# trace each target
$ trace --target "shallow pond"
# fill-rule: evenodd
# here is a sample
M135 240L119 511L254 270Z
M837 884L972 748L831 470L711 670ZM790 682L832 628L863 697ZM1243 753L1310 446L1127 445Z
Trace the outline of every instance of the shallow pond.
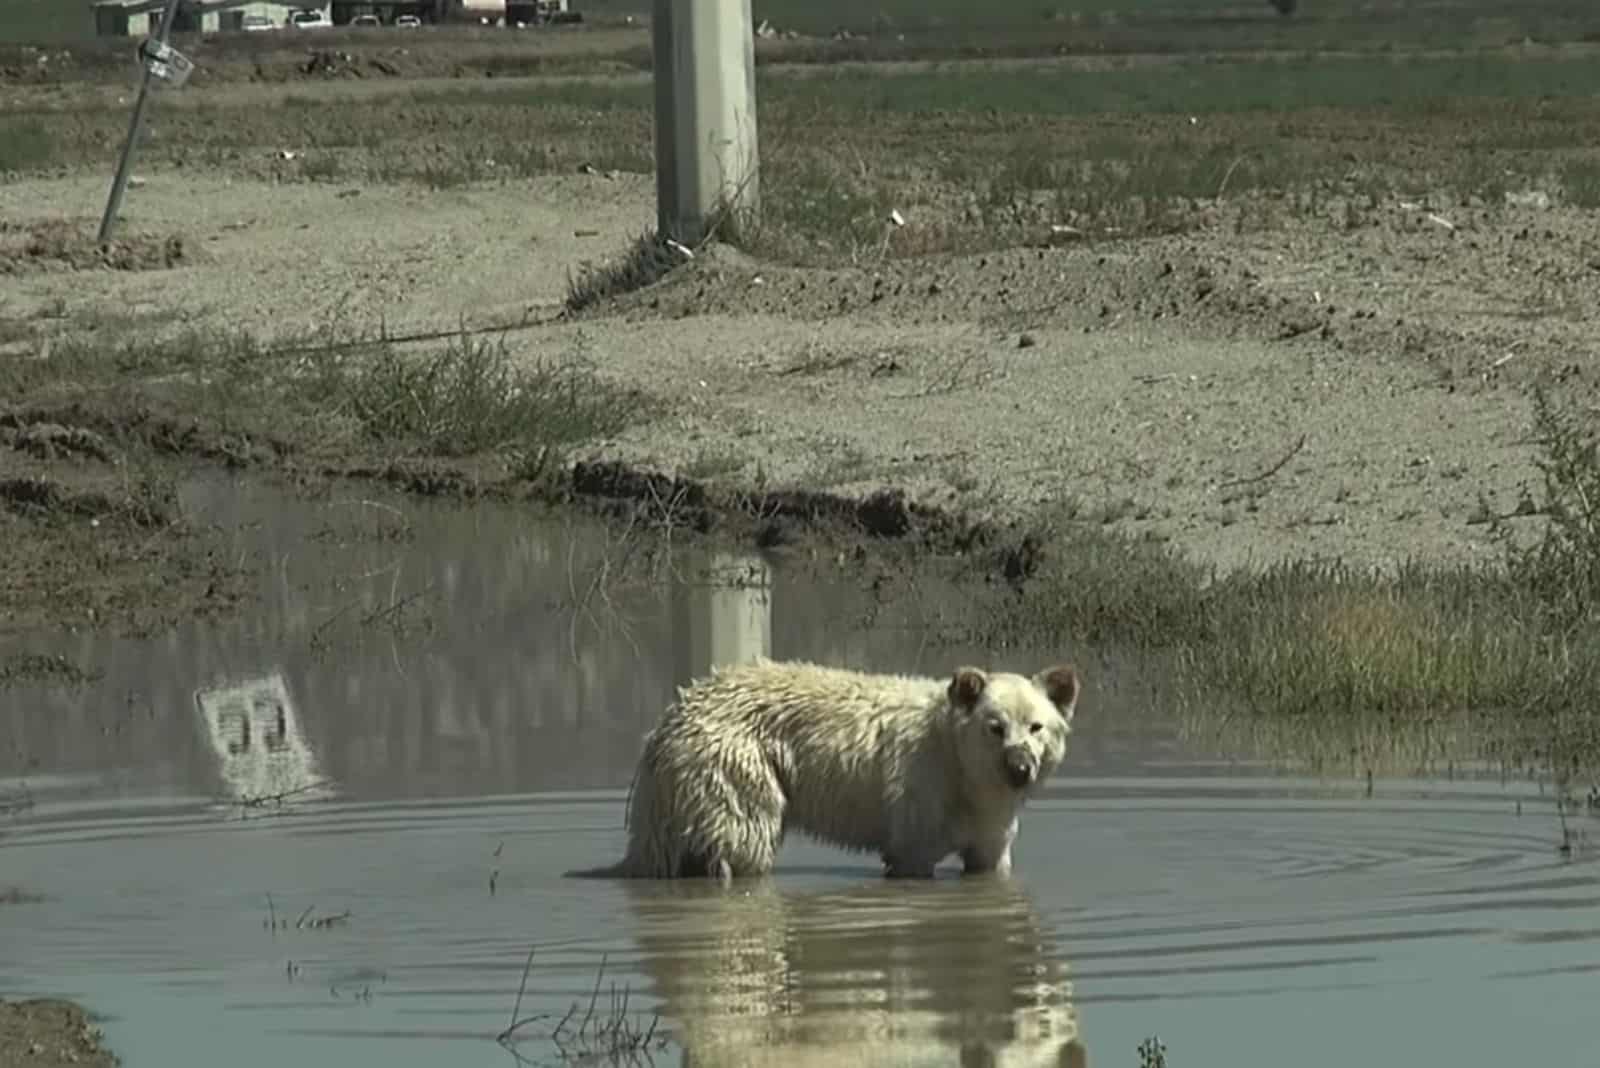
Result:
M816 569L675 553L670 581L635 583L638 546L591 527L535 522L513 508L449 506L340 490L323 502L295 501L263 486L210 480L187 487L187 501L260 566L266 614L138 641L93 634L13 642L0 652L60 652L103 673L82 687L17 686L0 693L0 882L43 897L0 906L0 996L68 995L97 1013L125 1066L448 1065L550 1063L622 1042L659 1065L1140 1065L1139 1042L1158 1034L1171 1065L1592 1064L1592 980L1600 965L1600 886L1588 854L1561 857L1552 807L1534 786L1494 781L1323 783L1208 753L1162 716L1145 672L1116 657L1074 652L1088 682L1068 764L1024 817L1015 879L886 884L873 860L792 841L773 879L732 890L565 880L562 871L612 861L622 848L622 805L640 739L676 686L714 662L761 652L884 670L945 671L982 650L930 648L915 621L880 611L872 592ZM494 1041L515 1012L527 1018L512 1052ZM1014 650L1014 667L1048 658Z

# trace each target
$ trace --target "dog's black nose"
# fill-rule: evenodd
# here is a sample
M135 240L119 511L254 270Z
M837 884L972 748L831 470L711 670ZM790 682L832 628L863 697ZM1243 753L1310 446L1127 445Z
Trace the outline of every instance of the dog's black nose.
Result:
M1007 777L1013 787L1020 788L1027 786L1032 781L1033 773L1032 763L1024 753L1012 752L1006 755L1005 762L1005 769Z

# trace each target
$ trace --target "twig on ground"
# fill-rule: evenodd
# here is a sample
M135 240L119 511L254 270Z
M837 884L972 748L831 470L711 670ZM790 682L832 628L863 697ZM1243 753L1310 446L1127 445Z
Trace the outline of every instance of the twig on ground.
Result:
M1543 507L1535 506L1533 507L1521 507L1505 513L1490 513L1486 512L1469 516L1465 521L1467 525L1480 525L1491 524L1507 520L1540 516L1547 516L1551 514L1551 509L1547 506Z
M1289 451L1270 467L1256 475L1243 478L1226 481L1219 484L1218 489L1223 489L1265 481L1280 471L1296 455L1302 450L1307 441L1307 435L1302 434L1296 443L1291 447Z

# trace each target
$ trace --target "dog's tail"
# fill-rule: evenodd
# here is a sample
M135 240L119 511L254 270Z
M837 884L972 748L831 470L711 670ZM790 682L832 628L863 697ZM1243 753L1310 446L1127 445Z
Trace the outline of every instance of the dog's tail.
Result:
M598 868L569 871L564 875L568 878L609 879L645 878L651 873L655 830L658 820L656 782L648 766L648 760L641 760L630 783L624 813L624 828L628 835L628 846L625 856L616 863Z

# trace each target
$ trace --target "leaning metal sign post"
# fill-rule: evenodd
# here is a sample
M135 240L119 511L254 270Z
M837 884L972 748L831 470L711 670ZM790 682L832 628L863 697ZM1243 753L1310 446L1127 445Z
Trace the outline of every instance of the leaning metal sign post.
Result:
M103 244L108 241L125 192L132 160L141 131L152 79L159 79L177 88L186 82L193 68L192 62L166 42L180 0L166 0L157 34L141 41L138 51L143 73L127 136L98 233L97 242Z

